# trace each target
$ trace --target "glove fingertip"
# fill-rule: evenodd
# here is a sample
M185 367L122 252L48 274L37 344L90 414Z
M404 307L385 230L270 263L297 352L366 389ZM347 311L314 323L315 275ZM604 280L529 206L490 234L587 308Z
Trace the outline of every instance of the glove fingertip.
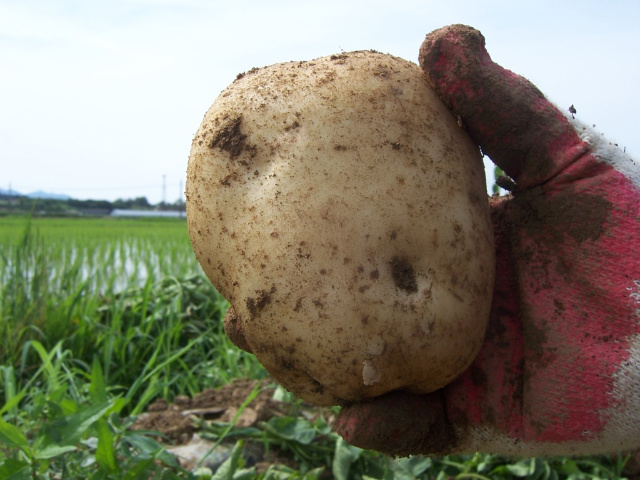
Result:
M420 49L420 64L433 88L442 100L463 122L469 135L498 166L514 179L521 190L547 181L573 160L564 153L580 143L580 139L566 118L544 95L539 89L525 78L510 71L493 62L485 47L485 39L479 31L463 25L452 25L435 31L427 35Z
M445 414L441 396L438 392L427 395L416 395L403 392L391 392L370 401L344 406L332 426L348 442L361 448L374 450L393 456L408 456L418 454L432 455L443 454L452 450L456 442L454 431Z

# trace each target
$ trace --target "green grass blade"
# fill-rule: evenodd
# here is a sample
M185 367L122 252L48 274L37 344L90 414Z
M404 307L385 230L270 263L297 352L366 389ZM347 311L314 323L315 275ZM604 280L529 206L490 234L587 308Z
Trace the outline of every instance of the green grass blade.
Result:
M15 369L10 365L7 366L0 366L0 370L2 374L3 383L1 385L4 389L4 394L5 398L4 401L5 405L12 403L13 407L8 407L12 416L18 415L16 406L20 399L16 400L17 395Z
M78 448L74 445L60 445L53 443L47 443L40 448L34 452L34 457L38 460L46 460L54 458L76 450Z
M97 356L94 356L91 374L91 382L89 386L89 392L91 400L95 403L105 402L108 397L102 367Z
M108 401L97 404L85 406L75 413L58 418L42 426L38 433L34 446L34 457L40 459L50 458L72 450L89 428L102 418L113 405L113 401Z
M61 387L58 378L58 372L54 365L52 359L60 352L61 343L58 343L51 352L47 352L43 345L38 341L34 340L30 342L30 346L38 353L42 362L42 366L47 375L47 380L50 390L57 390Z
M32 480L31 467L29 463L24 461L8 458L0 462L0 478L6 480Z
M215 474L211 478L211 480L233 480L235 473L239 466L240 456L242 451L243 441L239 440L235 445L232 452L231 456L226 460L222 464L217 470Z
M355 448L347 444L340 436L336 442L334 456L332 464L332 471L333 475L336 480L349 480L349 473L352 463L357 459L358 455L354 449Z
M163 343L159 340L158 346L151 359L143 372L136 380L127 393L126 398L130 400L140 387L146 382L148 382L145 398L141 398L132 411L132 415L136 415L141 412L150 397L148 392L156 387L150 383L150 380L157 375L159 371L186 353L193 347L194 341L190 342L184 347L171 355L153 368L147 373L147 369L154 364L160 352Z
M0 418L0 442L4 444L8 447L29 448L29 445L26 438L18 428L6 422Z
M98 443L95 455L96 460L100 467L110 474L118 473L119 469L116 460L115 443L115 439L106 420L104 418L100 418L96 423Z

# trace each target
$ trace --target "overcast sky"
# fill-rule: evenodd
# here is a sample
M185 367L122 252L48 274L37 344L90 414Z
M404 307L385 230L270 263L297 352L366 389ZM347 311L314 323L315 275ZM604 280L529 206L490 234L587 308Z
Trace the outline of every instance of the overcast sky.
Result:
M594 124L635 158L640 157L640 137L637 118L640 112L640 1L488 0L352 1L184 0L0 0L0 187L26 193L41 190L84 198L113 199L146 196L153 203L163 200L163 176L166 176L166 201L178 200L184 180L191 140L211 102L239 73L255 67L291 60L306 60L342 51L373 49L417 62L418 48L427 33L446 24L465 23L483 31L492 59L528 78L563 109L575 104L580 120Z

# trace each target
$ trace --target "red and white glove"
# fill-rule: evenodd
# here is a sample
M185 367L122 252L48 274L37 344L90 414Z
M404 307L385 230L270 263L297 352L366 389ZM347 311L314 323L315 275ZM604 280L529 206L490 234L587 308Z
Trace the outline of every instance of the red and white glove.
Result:
M486 340L475 362L457 381L426 397L394 392L373 401L344 407L334 426L350 443L395 455L425 454L436 455L478 451L523 456L603 453L640 447L640 167L617 147L577 121L562 114L532 83L492 62L485 48L483 35L468 26L454 25L429 33L420 51L420 64L443 101L460 117L470 136L494 162L516 182L512 196L490 198L496 241L497 269L491 316Z

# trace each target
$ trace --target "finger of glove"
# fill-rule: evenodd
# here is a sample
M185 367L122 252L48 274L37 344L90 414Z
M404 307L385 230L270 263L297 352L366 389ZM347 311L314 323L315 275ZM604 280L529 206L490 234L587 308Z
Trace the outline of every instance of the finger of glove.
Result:
M514 180L519 188L523 189L542 183L551 178L578 157L585 147L567 118L530 82L493 62L485 48L485 39L479 31L463 25L452 25L429 33L421 47L419 57L420 64L438 94L451 110L460 117L472 138L492 160Z
M344 406L332 425L347 442L364 449L372 449L393 456L407 456L417 454L443 454L452 450L456 443L455 433L445 414L441 391L426 395L417 395L396 391L383 395L370 401Z

